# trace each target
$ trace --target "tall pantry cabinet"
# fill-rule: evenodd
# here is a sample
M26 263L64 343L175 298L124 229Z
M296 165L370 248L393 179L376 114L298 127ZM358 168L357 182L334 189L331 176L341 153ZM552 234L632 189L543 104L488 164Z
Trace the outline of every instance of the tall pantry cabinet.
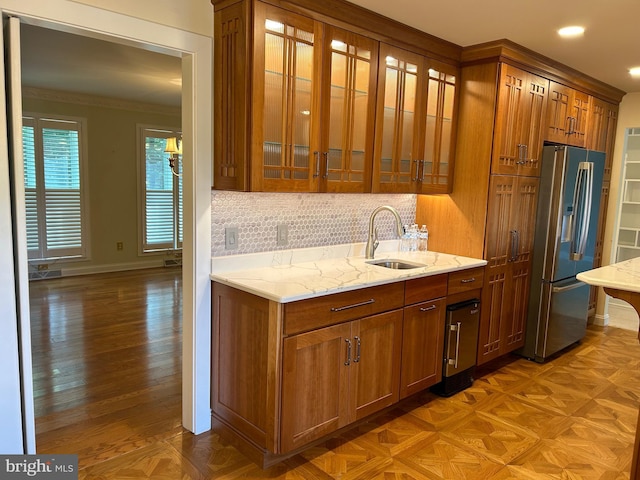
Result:
M463 53L460 86L461 90L455 160L456 168L452 193L446 196L419 196L417 204L417 221L429 226L431 250L487 259L487 265L482 300L477 362L482 364L520 348L524 342L531 278L532 254L542 146L546 142L578 145L602 150L610 146L615 130L615 116L622 92L571 70L559 70L554 62L505 40L466 48ZM597 91L612 102L601 101L590 93Z

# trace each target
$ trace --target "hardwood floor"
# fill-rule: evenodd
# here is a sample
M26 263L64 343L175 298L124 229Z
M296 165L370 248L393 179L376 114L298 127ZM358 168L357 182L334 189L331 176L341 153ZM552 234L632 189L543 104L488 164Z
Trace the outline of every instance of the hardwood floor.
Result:
M362 425L267 470L262 470L213 432L195 436L180 427L180 284L179 269L157 270L32 282L32 312L38 453L78 453L81 479L232 479L241 478L302 479L498 479L628 479L640 396L640 349L635 332L611 327L590 327L583 342L547 363L539 364L513 356L478 372L472 387L447 399L426 392Z

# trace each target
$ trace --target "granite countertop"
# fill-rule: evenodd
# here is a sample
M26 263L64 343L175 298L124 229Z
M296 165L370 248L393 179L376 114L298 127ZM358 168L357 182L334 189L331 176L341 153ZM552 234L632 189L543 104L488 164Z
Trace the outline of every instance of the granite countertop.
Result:
M590 285L606 287L620 290L640 293L640 258L636 258L580 273L575 278Z
M252 254L217 257L212 258L212 271L210 278L215 281L280 303L284 303L410 279L462 270L487 265L485 260L433 252L398 252L399 242L395 241L382 241L376 252L375 260L396 259L425 265L424 267L402 270L396 270L369 264L364 255L364 244L354 244L291 250Z

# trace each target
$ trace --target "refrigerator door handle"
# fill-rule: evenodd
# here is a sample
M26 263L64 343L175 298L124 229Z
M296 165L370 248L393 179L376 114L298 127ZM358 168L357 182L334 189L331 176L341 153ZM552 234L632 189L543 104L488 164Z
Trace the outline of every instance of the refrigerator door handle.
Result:
M581 282L577 282L563 287L552 287L552 290L551 288L552 293L560 293L573 290L581 287L585 285L585 283Z
M591 207L593 192L593 162L580 162L577 173L573 199L573 216L577 215L576 219L573 223L573 230L571 238L571 252L570 256L571 260L577 261L582 260L586 250L587 239L591 214Z

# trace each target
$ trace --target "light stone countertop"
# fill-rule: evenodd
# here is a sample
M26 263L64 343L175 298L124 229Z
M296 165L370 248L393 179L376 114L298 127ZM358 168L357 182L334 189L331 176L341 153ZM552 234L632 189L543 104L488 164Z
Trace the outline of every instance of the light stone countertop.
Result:
M424 267L402 270L396 270L370 264L364 257L364 244L354 244L218 257L212 258L211 280L281 303L286 303L315 297L416 278L467 269L487 265L485 260L433 252L398 252L399 241L382 241L376 251L375 260L398 259L426 265Z
M636 258L580 273L575 278L590 285L606 287L620 290L640 293L640 258Z

